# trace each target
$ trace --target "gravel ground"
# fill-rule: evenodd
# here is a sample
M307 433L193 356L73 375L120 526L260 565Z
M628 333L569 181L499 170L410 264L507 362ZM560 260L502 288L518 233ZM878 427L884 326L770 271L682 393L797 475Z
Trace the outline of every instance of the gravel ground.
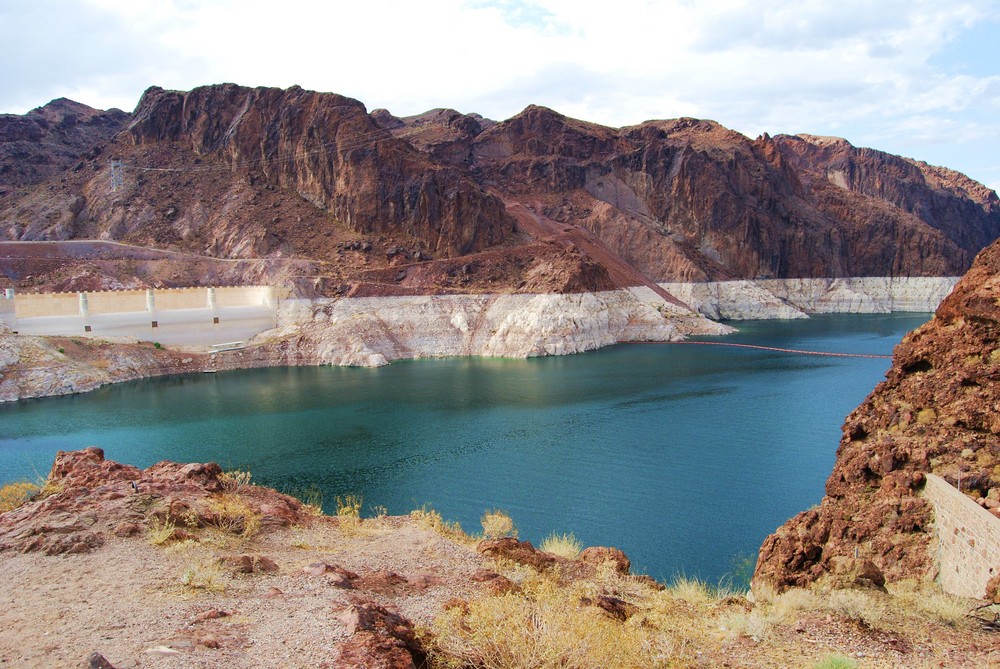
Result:
M337 666L338 645L348 637L339 615L354 602L371 600L398 612L418 625L430 623L448 599L473 595L471 574L491 565L471 548L450 541L406 517L364 521L359 530L344 532L335 519L321 518L309 527L279 530L253 540L228 545L156 547L141 539L114 539L91 554L58 556L6 553L2 557L3 580L0 586L0 666L24 668L83 667L90 652L98 651L118 669L156 669L256 667L287 668ZM264 555L279 565L278 573L233 574L218 567L218 558L238 554ZM353 589L337 587L335 574L309 575L302 568L318 562L337 565L359 575ZM186 573L196 580L210 578L221 593L183 584ZM385 576L391 572L406 580Z

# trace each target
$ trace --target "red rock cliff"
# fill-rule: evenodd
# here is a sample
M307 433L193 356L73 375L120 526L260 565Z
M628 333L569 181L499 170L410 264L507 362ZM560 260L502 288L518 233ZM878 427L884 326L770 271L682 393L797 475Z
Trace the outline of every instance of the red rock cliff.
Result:
M780 588L808 584L824 574L855 570L859 562L870 562L889 580L934 577L935 564L928 550L932 520L930 505L919 495L927 472L935 473L954 483L961 476L962 489L998 513L1000 494L1000 257L1000 241L984 250L950 296L941 304L932 321L908 335L896 349L888 377L846 420L836 461L820 505L789 520L762 544L754 578L757 582L768 582Z
M262 176L266 181L295 191L356 230L364 232L405 231L426 242L433 252L452 255L472 252L500 242L513 230L513 222L499 199L487 193L452 167L437 165L375 123L360 102L334 94L312 92L301 89L248 88L228 84L198 88L186 93L150 87L140 102L127 131L138 145L172 141L188 147L196 154L221 156L236 172Z

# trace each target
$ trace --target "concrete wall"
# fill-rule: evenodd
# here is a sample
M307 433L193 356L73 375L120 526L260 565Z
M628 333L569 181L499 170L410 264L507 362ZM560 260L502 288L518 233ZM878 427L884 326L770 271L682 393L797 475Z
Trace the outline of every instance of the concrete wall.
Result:
M43 293L27 295L18 293L14 296L15 314L16 318L29 318L51 316L70 316L79 314L80 302L78 293Z
M214 293L217 307L274 306L274 290L268 286L237 286L233 287L156 289L152 291L155 310L196 309L209 307L209 292ZM18 318L28 318L54 316L71 316L80 314L80 292L61 293L16 293L14 299L15 313ZM85 293L90 314L114 314L147 310L147 290L122 290L90 292Z
M984 596L986 584L1000 569L1000 519L978 505L939 476L928 474L924 494L934 507L935 515L935 529L938 543L939 583L946 592L967 597L980 598Z
M243 340L275 326L277 302L274 289L267 286L242 286L169 289L108 291L77 293L15 294L11 300L5 292L0 294L0 318L13 330L26 335L54 335L73 336L130 337L167 344L185 344L204 345Z

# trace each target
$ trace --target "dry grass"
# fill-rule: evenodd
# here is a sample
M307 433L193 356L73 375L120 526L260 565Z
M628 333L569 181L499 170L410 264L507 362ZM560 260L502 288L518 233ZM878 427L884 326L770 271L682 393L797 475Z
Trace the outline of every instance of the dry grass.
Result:
M553 533L544 539L539 546L539 550L561 557L572 560L577 557L583 548L582 544L572 533L564 534L557 534Z
M162 546L167 545L176 540L177 527L171 521L167 520L154 519L148 527L146 539L148 543L154 546Z
M464 545L469 545L475 542L476 538L466 533L458 522L444 520L440 513L427 505L410 512L410 517L416 521L420 526L438 533L445 537Z
M225 591L227 587L227 577L217 559L201 558L193 560L187 564L181 576L180 581L185 588L192 591L200 591L210 593L220 593Z
M224 489L228 492L234 493L243 487L249 485L252 477L251 472L242 470L231 470L229 471L224 471L219 477Z
M222 493L208 499L208 508L211 513L206 525L216 529L224 534L248 538L252 537L261 529L261 514L250 507L242 497L234 493Z
M483 536L488 539L495 539L503 537L517 537L518 533L513 521L509 514L502 510L498 509L495 509L485 512L481 519L481 523L483 530Z
M857 621L870 627L876 627L886 614L886 607L883 596L878 592L850 589L841 589L829 592L822 602L824 608L834 614L840 615L847 619Z
M526 667L541 669L571 667L582 669L613 667L630 668L667 666L668 655L640 625L630 625L611 618L594 606L580 606L580 597L573 588L561 587L543 578L537 578L523 584L521 593L481 598L470 602L468 609L452 608L435 621L431 656L435 666L446 667L476 666L485 669L512 669Z
M362 521L360 514L363 503L363 497L356 495L347 495L343 497L336 497L336 515L338 519L338 526L345 532L349 534L357 533L360 530Z
M28 481L20 481L7 484L0 488L0 513L8 512L20 506L29 500L33 496L40 492L41 488L37 485Z
M969 619L971 607L968 600L945 593L938 587L932 584L923 584L914 580L908 580L888 585L889 591L895 601L896 607L905 612L914 612L930 618L944 625L954 627Z

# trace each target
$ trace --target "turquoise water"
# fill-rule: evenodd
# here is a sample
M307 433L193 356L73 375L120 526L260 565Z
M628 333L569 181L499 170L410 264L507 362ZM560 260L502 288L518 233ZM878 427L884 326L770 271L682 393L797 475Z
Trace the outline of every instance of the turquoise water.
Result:
M86 394L0 405L0 482L46 473L56 451L99 445L108 458L144 467L163 459L218 462L226 468L250 468L256 481L287 490L320 487L329 508L336 495L363 494L366 510L379 504L398 514L426 504L474 532L485 509L499 507L512 514L522 536L536 543L552 532L572 532L586 545L616 545L628 553L636 569L665 580L682 573L715 582L734 569L734 556L753 557L764 537L792 515L819 502L834 459L843 421L885 375L889 359L824 358L731 347L652 345L622 345L583 355L517 360L473 358L397 362L385 368L282 368L172 377L117 385ZM742 332L719 340L799 349L888 354L904 333L927 320L929 314L818 316L806 321L736 323Z

